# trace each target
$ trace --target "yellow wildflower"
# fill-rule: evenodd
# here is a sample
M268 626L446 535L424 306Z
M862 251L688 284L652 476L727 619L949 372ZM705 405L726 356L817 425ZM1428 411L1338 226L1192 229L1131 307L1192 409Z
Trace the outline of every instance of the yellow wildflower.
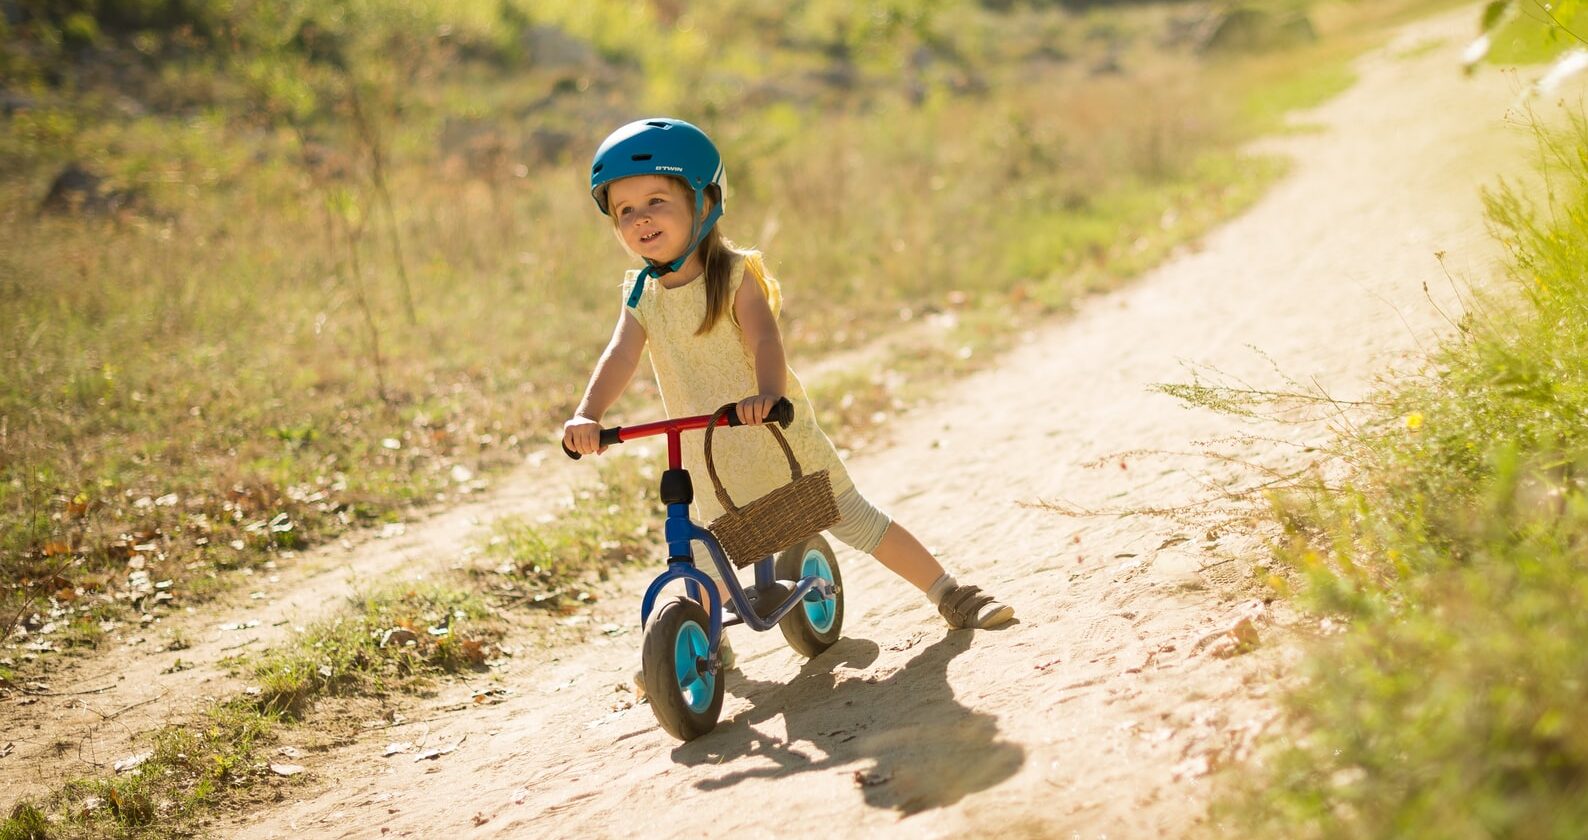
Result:
M1405 426L1408 430L1417 431L1422 427L1424 420L1424 416L1419 412L1412 412L1404 417Z

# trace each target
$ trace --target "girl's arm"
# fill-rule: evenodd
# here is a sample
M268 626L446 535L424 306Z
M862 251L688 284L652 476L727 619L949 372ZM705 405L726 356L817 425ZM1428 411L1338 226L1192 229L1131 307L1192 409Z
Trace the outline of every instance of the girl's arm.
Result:
M603 451L599 444L600 421L605 413L628 386L636 369L646 341L645 330L626 308L620 315L611 339L597 362L584 395L574 416L564 425L564 444L570 449L581 454Z
M787 370L785 353L778 325L759 282L742 282L735 296L734 315L739 325L745 350L753 361L758 394L740 401L737 409L740 420L745 423L761 423L777 400L785 395L787 384Z

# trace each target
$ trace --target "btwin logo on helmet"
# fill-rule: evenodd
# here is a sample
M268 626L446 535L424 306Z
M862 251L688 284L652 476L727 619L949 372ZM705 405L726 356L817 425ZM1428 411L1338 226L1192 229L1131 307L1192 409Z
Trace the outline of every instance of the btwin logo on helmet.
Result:
M657 165L653 168L657 171L664 171L682 173L685 171L682 167L663 165Z

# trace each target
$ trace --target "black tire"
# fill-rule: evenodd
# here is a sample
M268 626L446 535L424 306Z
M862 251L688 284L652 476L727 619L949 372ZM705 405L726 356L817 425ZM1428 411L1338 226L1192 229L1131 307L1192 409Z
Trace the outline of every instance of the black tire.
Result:
M775 560L774 572L777 579L796 583L808 574L819 572L823 565L835 588L834 597L818 602L805 601L791 609L778 624L790 647L807 657L815 657L836 643L841 636L844 613L844 603L841 573L832 550L825 538L818 534L780 553ZM811 573L805 571L807 557L817 569Z
M645 632L642 653L642 664L646 693L655 715L662 728L675 737L688 741L710 732L718 723L724 696L723 673L702 673L697 662L705 657L709 635L709 621L705 610L693 600L680 596L664 603L653 615Z

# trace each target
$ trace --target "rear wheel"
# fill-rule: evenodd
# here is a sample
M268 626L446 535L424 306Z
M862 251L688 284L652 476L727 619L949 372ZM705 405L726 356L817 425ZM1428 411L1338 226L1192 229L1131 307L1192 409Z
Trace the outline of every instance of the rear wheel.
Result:
M708 620L705 610L695 601L681 596L665 603L656 611L645 632L642 659L645 688L654 713L664 730L684 741L692 740L712 730L719 718L724 695L724 686L721 673L708 670L709 652Z
M778 579L797 582L806 577L815 576L832 584L833 595L824 598L814 590L807 592L800 604L789 611L779 623L780 629L791 647L807 657L814 657L832 646L840 638L844 611L841 574L831 547L822 535L816 535L780 553L775 560L775 575Z

